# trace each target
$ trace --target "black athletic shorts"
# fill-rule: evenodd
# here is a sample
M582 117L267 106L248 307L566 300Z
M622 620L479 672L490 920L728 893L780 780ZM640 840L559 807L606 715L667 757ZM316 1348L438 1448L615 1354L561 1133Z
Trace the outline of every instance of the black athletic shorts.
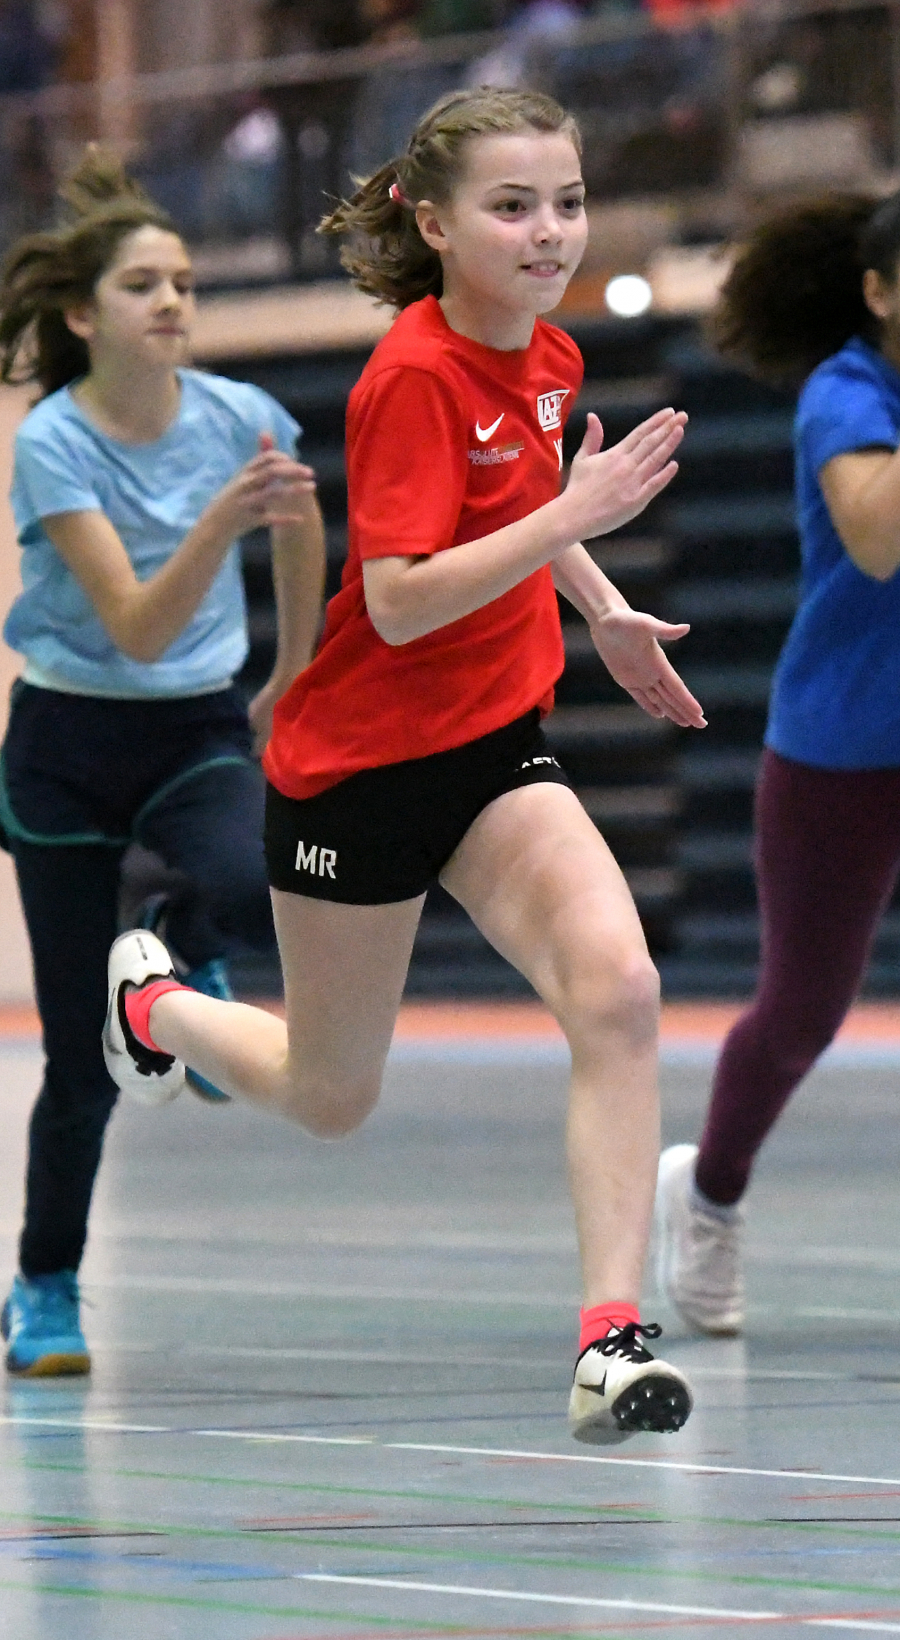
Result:
M270 882L273 888L339 903L380 904L415 898L433 884L480 812L502 793L533 783L571 784L548 748L537 708L509 725L452 750L358 772L310 799L292 799L267 786L265 846Z

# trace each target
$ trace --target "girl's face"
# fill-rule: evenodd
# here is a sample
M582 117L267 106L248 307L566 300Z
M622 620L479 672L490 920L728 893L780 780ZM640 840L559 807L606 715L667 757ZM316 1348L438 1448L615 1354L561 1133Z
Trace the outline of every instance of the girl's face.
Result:
M445 294L464 295L512 313L535 316L556 307L583 254L588 235L580 161L570 137L565 134L527 131L511 134L478 136L467 143L464 169L448 206L420 205L416 216L423 236L442 257Z
M192 266L178 235L147 224L122 239L115 258L98 280L92 302L65 315L70 328L87 342L93 360L100 352L146 368L174 367L186 359L190 329L195 310Z

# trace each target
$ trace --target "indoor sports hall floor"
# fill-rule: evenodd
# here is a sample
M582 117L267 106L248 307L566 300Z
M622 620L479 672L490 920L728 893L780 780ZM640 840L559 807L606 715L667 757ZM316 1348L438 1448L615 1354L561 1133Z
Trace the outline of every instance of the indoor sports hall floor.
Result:
M753 1624L779 1638L819 1631L900 1634L900 1015L866 1011L796 1101L758 1173L750 1227L750 1318L746 1342L692 1342L666 1313L668 1352L694 1376L698 1410L680 1437L640 1437L614 1450L573 1445L564 1422L577 1298L575 1254L561 1158L565 1052L538 1014L476 1009L461 1017L414 1007L404 1015L381 1109L357 1137L330 1147L243 1108L211 1109L186 1096L162 1112L122 1109L112 1129L84 1277L95 1366L92 1381L6 1383L0 1423L0 1634L4 1640L414 1640L414 1636L535 1637L730 1636ZM25 1118L40 1066L36 1038L12 1019L3 1038L0 1197L4 1285L13 1267ZM667 1016L664 1078L667 1140L694 1136L720 1017L687 1008Z

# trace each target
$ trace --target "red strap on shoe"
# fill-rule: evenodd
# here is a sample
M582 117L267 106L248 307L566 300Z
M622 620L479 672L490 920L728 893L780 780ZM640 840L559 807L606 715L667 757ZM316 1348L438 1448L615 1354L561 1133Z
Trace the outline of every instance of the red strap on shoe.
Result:
M638 1306L622 1301L615 1301L586 1309L582 1308L580 1312L580 1336L578 1349L580 1354L591 1345L604 1339L613 1328L621 1328L629 1324L636 1324L640 1322L640 1314Z
M173 979L161 978L125 994L124 1003L125 1012L129 1025L135 1036L142 1045L157 1053L166 1053L153 1039L150 1032L149 1018L150 1010L158 998L170 991L184 991L191 989Z

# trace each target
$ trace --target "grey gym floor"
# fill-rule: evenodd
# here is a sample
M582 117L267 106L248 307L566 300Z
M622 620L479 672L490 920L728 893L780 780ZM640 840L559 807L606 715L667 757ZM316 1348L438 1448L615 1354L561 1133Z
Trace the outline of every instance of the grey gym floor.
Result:
M244 1108L212 1109L187 1096L161 1112L121 1108L111 1130L83 1279L95 1369L90 1381L6 1383L0 1428L0 1633L4 1640L355 1640L359 1637L729 1635L746 1623L764 1623L776 1638L816 1629L900 1634L900 1197L898 1181L900 1061L889 1052L838 1052L806 1085L770 1146L753 1189L749 1230L750 1322L745 1342L692 1341L655 1300L644 1311L666 1322L666 1351L693 1375L698 1407L683 1434L601 1449L575 1446L564 1427L578 1289L574 1245L561 1156L565 1058L552 1044L439 1044L396 1051L380 1111L352 1140L326 1146ZM3 1281L13 1269L26 1115L40 1066L34 1043L3 1043L0 1173ZM667 1140L694 1136L710 1069L704 1054L669 1057L664 1074Z

